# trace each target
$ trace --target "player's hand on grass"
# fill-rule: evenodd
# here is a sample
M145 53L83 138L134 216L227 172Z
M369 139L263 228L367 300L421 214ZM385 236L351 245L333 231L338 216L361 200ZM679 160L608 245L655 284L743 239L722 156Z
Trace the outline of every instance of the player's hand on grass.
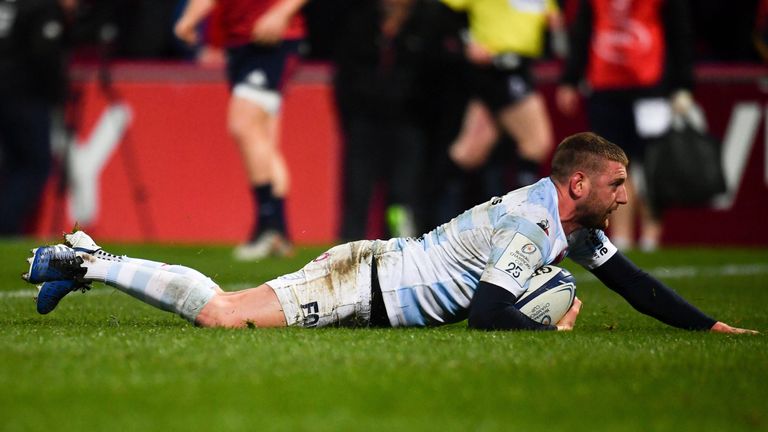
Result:
M710 331L718 333L735 334L758 334L759 332L754 330L738 328L737 327L733 327L727 324L718 321L711 327Z
M571 307L556 325L558 331L568 331L572 330L575 324L578 315L582 307L582 302L576 296Z

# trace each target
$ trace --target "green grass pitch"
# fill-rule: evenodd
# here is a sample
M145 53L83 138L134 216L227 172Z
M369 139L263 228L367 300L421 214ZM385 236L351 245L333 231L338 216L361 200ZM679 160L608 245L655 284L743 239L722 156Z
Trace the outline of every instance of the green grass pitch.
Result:
M652 254L630 254L633 260L662 279L710 315L735 325L762 330L760 336L731 336L675 330L639 314L583 270L566 261L564 265L575 273L584 307L575 330L569 333L474 332L462 324L433 329L258 329L232 330L195 328L174 315L158 311L106 286L97 286L86 294L72 293L51 315L36 315L31 287L19 279L31 241L0 242L0 419L0 431L236 431L531 431L539 429L570 431L730 431L768 430L768 249L671 249ZM266 260L255 265L232 262L229 248L218 246L107 245L109 251L192 266L211 276L227 290L241 289L297 269L324 248L305 248L292 260Z

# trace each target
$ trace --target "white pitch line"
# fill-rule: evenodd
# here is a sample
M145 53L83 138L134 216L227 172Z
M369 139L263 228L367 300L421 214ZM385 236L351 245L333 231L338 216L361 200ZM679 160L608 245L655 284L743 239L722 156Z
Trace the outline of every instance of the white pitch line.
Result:
M685 278L697 276L744 276L765 274L768 273L768 264L756 263L755 264L733 265L727 265L711 268L703 268L692 266L670 267L659 267L655 268L650 271L654 276L669 278Z
M31 299L37 296L37 288L27 289L21 289L4 291L0 291L0 299L7 298L29 298ZM111 294L115 292L112 290L98 289L88 291L89 295L98 295Z
M666 279L682 279L696 277L708 276L712 277L719 276L748 276L768 274L768 264L764 263L754 263L750 264L732 264L714 267L708 267L704 268L692 266L662 267L656 267L647 271L655 277ZM37 289L23 289L0 291L0 299L13 298L34 298L37 294ZM251 284L238 283L221 286L226 291L232 291L250 288L257 285ZM115 290L99 289L95 289L88 293L91 295L99 295L114 294ZM595 278L592 274L585 272L578 272L574 275L577 279L582 278Z
M655 277L663 279L683 279L695 277L740 276L750 276L768 274L768 263L752 263L750 264L731 264L713 267L680 266L672 267L656 267L645 270ZM592 274L587 272L577 272L573 274L577 280L581 278L597 280Z

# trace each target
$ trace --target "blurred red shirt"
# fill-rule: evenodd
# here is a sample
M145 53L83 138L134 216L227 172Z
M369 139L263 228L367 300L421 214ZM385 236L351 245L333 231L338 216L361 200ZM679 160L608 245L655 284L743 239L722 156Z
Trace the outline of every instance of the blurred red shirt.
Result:
M593 30L589 65L587 73L589 81L594 89L618 88L640 86L651 86L657 84L662 77L665 51L664 31L660 11L664 0L639 0L618 2L613 0L591 0L593 13Z
M218 0L210 21L207 35L214 45L221 45L228 47L246 44L252 42L251 33L256 20L280 0ZM305 29L304 20L300 12L292 17L284 35L282 39L302 39L305 35Z

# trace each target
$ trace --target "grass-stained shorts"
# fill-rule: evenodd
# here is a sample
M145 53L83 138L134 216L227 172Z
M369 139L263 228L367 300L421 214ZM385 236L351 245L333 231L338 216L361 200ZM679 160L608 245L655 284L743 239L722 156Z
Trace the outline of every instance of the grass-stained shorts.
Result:
M329 326L342 326L353 327L369 325L371 310L371 274L374 241L356 241L331 248L296 272L282 276L267 282L277 295L283 309L288 326L318 327Z

